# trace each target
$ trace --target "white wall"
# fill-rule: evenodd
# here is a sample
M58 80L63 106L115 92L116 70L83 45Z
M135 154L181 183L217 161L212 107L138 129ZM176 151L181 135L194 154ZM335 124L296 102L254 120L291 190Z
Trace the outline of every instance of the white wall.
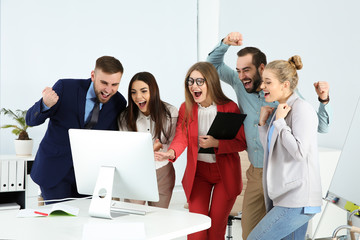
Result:
M138 71L148 71L154 74L159 84L162 99L178 107L184 100L183 80L187 70L197 59L197 2L192 0L151 0L75 0L1 0L1 5L0 72L0 107L15 109L28 109L35 102L41 98L41 92L45 86L51 86L60 78L89 78L97 58L104 55L114 56L122 62L125 70L119 90L127 98L127 89L130 78ZM0 129L0 154L14 154L13 136L8 129ZM46 130L46 124L29 129L30 136L35 140L34 154ZM185 153L176 163L177 173L177 184L179 184L186 164ZM12 122L6 117L1 116L1 125Z
M299 89L303 96L317 108L318 104L312 84L316 81L328 81L330 85L330 95L333 114L331 121L331 128L329 134L319 134L319 145L341 149L344 143L348 129L360 94L357 88L358 84L360 47L359 14L360 2L356 0L337 1L333 0L319 0L315 1L309 0L271 0L246 1L232 0L222 0L220 6L219 40L232 31L238 31L242 33L244 38L244 46L256 46L266 53L269 61L279 59L286 59L296 54L302 57L304 67L299 72ZM227 64L235 68L236 53L241 47L231 47L225 58Z
M162 98L178 107L183 100L182 80L187 68L198 59L203 61L218 41L232 31L239 31L243 33L245 46L257 46L266 53L269 61L277 59L286 59L292 55L297 54L303 58L304 68L299 72L300 78L299 88L304 97L314 105L318 105L312 83L323 79L330 83L330 93L333 115L330 133L319 135L319 145L341 149L345 139L359 93L356 89L360 33L357 29L359 21L358 12L360 5L356 0L347 0L340 2L334 0L302 1L275 0L271 1L207 0L189 0L118 1L114 0L100 1L42 0L1 0L0 72L0 106L14 109L18 108L26 109L41 97L41 91L46 85L50 86L59 78L70 77L89 78L96 57L106 54L117 56L124 63L125 71L119 91L125 93L129 81L134 72L146 70L154 73L158 78ZM8 129L0 129L0 154L10 154L14 152L12 141L13 137ZM241 48L231 47L225 58L227 64L235 68L236 52ZM44 125L29 130L37 145L46 129ZM226 94L236 101L236 96L231 88L224 83L223 87ZM10 121L0 116L1 125ZM197 7L199 12L199 18L197 23ZM77 16L77 21L69 20Z
M219 33L219 9L220 5L219 0L198 0L198 61L206 61L207 56L209 52L209 49L211 49L217 44Z

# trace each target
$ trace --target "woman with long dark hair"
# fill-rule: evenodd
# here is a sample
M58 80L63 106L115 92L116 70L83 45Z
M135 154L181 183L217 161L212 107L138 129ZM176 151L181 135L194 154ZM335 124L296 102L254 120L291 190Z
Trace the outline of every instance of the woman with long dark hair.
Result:
M177 108L161 100L158 86L155 78L150 72L139 72L133 76L129 84L128 91L128 107L120 114L118 122L120 131L129 131L148 132L152 134L154 145L154 151L167 151L168 148L174 136L178 113ZM168 208L171 198L175 182L175 172L172 162L166 161L161 162L155 161L159 193L160 202L148 202L148 205L157 207ZM126 200L134 203L145 204L145 201L131 200Z

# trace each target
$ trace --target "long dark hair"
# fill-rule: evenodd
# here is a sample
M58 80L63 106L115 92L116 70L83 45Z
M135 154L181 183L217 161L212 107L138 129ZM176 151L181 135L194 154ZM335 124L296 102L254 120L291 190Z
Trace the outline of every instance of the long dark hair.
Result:
M133 131L137 131L136 123L139 113L138 107L133 100L131 92L132 86L135 81L142 81L149 86L150 98L149 105L150 115L151 119L155 122L155 134L154 138L158 138L163 144L169 143L171 135L171 130L176 126L172 126L171 114L164 102L160 99L160 95L158 86L155 77L151 73L147 72L139 72L134 75L131 80L129 84L128 91L128 105L123 114L121 119L120 124L126 124L128 130ZM163 143L161 137L162 132L165 138ZM166 123L169 122L170 126L166 130Z

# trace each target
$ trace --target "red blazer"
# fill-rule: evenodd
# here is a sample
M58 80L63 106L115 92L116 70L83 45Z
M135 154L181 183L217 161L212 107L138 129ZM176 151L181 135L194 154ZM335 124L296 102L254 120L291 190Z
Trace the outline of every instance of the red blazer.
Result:
M220 172L222 181L224 181L228 199L235 197L241 193L242 187L242 182L240 160L238 152L245 150L247 147L245 138L244 127L242 125L236 137L231 140L219 140L219 144L218 148L215 148L216 164L217 164ZM184 133L181 126L185 113L185 102L180 107L175 136L169 148L174 150L176 158L173 161L187 148L187 164L182 182L187 199L189 201L192 189L196 171L198 151L198 105L194 103L192 111L192 118L187 126L188 134ZM227 112L240 113L238 106L232 101L223 105L217 105L217 112Z

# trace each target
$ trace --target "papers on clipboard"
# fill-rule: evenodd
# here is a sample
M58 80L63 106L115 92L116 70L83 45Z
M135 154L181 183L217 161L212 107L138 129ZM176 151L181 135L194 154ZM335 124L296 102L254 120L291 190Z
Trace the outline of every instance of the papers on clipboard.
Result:
M246 114L241 114L226 112L217 112L217 114L207 134L215 138L216 139L225 139L229 140L235 138L246 116ZM199 153L203 153L214 154L214 148L200 148L198 152Z

